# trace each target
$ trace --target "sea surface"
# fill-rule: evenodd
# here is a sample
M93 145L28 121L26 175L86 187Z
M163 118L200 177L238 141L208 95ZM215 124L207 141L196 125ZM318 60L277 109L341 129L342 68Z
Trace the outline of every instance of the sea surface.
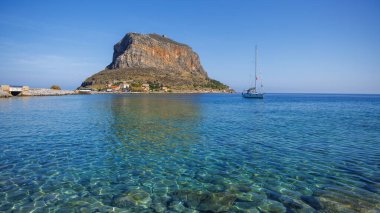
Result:
M0 211L9 212L288 212L380 212L380 95L276 94L267 94L263 100L245 99L238 94L113 94L46 97L17 97L0 100Z

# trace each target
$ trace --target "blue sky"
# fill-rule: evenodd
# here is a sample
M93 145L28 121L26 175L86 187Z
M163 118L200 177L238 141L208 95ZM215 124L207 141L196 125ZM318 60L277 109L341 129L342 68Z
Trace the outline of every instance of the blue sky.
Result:
M153 33L164 34L177 41L188 44L200 55L201 61L209 76L229 85L239 91L249 86L249 78L254 68L254 45L259 45L259 65L266 92L376 93L380 93L380 1L374 0L292 0L286 1L264 0L260 1L250 0L211 0L187 1L183 0L141 1L97 1L93 0L33 1L1 0L0 8L0 84L29 85L33 87L49 87L53 84L58 84L67 89L74 89L87 77L103 69L112 60L113 46L128 32Z

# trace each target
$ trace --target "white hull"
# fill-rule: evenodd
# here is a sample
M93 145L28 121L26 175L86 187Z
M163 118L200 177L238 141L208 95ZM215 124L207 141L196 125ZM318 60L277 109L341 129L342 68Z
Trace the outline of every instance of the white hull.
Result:
M263 99L264 94L262 93L244 93L243 91L242 96L245 98L250 98Z
M259 99L263 99L264 95L264 93L262 93L258 92L257 87L257 82L258 78L257 73L257 45L255 48L255 78L253 87L250 88L242 92L242 96L245 98L252 98ZM262 85L261 83L261 87L262 89Z

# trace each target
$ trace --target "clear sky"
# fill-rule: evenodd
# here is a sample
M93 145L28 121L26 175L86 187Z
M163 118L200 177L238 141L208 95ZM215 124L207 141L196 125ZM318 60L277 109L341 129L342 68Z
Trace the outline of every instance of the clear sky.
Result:
M75 89L87 77L103 69L112 60L113 46L128 32L151 33L164 34L177 41L188 44L200 55L201 61L209 76L227 84L238 91L249 86L249 77L254 69L254 45L259 45L259 66L266 92L380 93L380 0L286 0L259 0L207 0L105 1L88 0L34 1L0 0L0 84L29 85L33 87L50 87L53 83L67 89Z

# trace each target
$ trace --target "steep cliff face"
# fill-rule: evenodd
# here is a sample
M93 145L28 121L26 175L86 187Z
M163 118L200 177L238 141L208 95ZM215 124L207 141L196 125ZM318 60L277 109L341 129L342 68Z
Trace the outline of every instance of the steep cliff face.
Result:
M88 78L82 83L82 87L89 87L99 89L105 89L110 83L123 81L131 83L138 83L142 84L151 82L155 82L163 86L178 90L184 89L189 90L203 89L207 88L214 89L227 89L228 87L215 80L210 79L202 66L198 55L187 45L179 43L161 35L153 34L146 34L128 33L121 41L114 45L114 51L112 63L107 66L106 69Z

